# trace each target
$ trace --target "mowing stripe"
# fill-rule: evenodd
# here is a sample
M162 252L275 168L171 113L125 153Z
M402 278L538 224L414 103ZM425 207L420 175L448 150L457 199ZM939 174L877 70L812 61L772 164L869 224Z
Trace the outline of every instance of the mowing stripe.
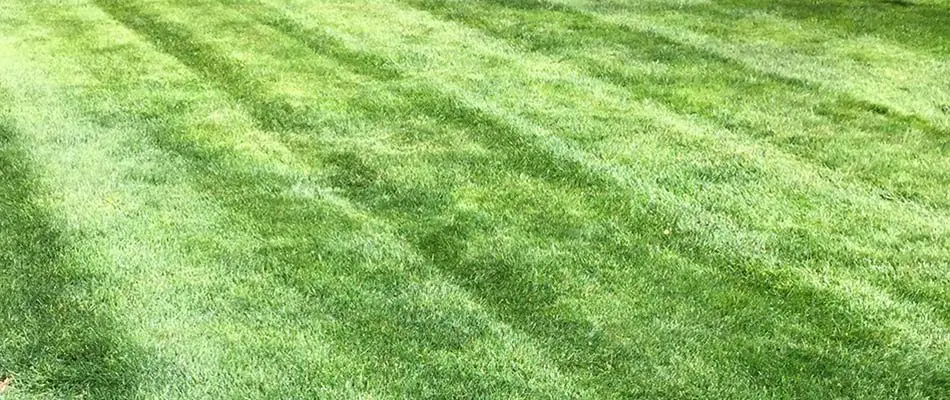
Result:
M215 14L218 14L220 12L215 12ZM448 114L451 115L451 113ZM451 104L450 102L449 104Z
M701 115L712 124L724 126L742 135L763 139L798 158L824 165L848 178L856 178L881 188L882 196L921 202L928 206L940 208L945 215L950 203L950 195L943 187L950 185L950 134L919 118L900 115L882 105L872 104L841 95L833 95L809 83L761 72L704 50L674 42L650 32L634 31L625 26L602 21L572 9L541 2L529 3L428 1L409 1L411 5L431 11L443 18L459 22L529 50L571 62L591 75L603 78L630 91L637 97L658 100L678 114ZM799 120L803 109L814 110L814 118ZM774 110L776 103L792 104L788 111ZM563 31L561 35L545 35L551 31ZM849 126L853 121L860 121L865 125ZM894 168L894 160L901 160L900 168ZM783 114L791 112L799 121Z
M917 220L922 223L930 217L921 218L914 216L916 212L909 212L901 207L893 206L895 207L888 206L887 203L880 200L869 199L871 204L875 204L873 208L877 208L883 206L887 206L888 213L898 212L905 213L907 217L902 219L901 221L879 222L859 222L855 221L854 225L847 229L867 229L868 227L875 226L875 229L889 229L895 225L900 225L912 220ZM755 213L753 218L747 215L739 214L733 217L740 221L758 221L764 219L769 219L776 214L775 213L769 212L763 212L752 209L750 211ZM865 214L869 211L866 209L868 203L863 203L866 205L858 206L859 208L849 208L846 210L842 210L841 214L844 216L854 217L856 213ZM686 132L702 131L704 129L691 124L685 124L680 121L671 121L670 123L678 126L682 130ZM760 198L756 199L749 199L748 203L760 205L756 208L766 208L765 205L776 202L768 196L764 199ZM843 201L849 202L854 201L852 193L844 191L839 191L835 195L835 197L842 197L834 202L836 203ZM899 261L895 260L889 261L883 261L886 263L891 263L895 262L917 264L924 260L917 258L918 254L908 254L911 258L905 261ZM946 240L946 235L940 233L940 229L937 230L931 238L939 243ZM812 179L796 179L796 184L800 183L804 185L810 186L814 185L815 181L813 177ZM733 196L748 196L747 192L752 191L752 187L750 190L738 190L738 194L734 188L729 194ZM726 209L733 207L740 206L744 208L748 208L748 204L736 204L733 202L724 204L722 209ZM851 249L847 252L842 252L844 257L852 257L846 254L856 251L863 253L868 251L864 249L858 248L856 249ZM941 256L939 253L933 253L935 257L932 262L934 266L938 266L942 264L937 262ZM793 248L788 250L791 256L799 257L798 248ZM773 206L776 207L786 208L790 206L796 206L796 204L779 203ZM806 204L797 207L803 208L802 212L810 213L811 206ZM929 274L927 264L922 264L919 270L922 273ZM891 238L884 240L889 240L897 238L892 234L887 235L876 235L881 238ZM616 166L607 167L599 168L602 171L616 170ZM802 195L797 193L799 189L793 189L791 195L795 197L799 197ZM682 157L682 154L680 154L669 158L674 159L678 158L688 160L690 157ZM739 182L733 180L731 181L723 182L734 186ZM860 264L864 263L856 260L845 264ZM658 196L662 197L664 195L653 194L646 198L655 198ZM770 230L774 229L774 222L770 228L768 224L763 224ZM802 169L800 165L794 164L796 167L791 170ZM787 177L783 177L777 180L780 181L788 181ZM927 279L932 279L937 275L927 275ZM629 178L625 176L618 178L622 181ZM784 246L780 244L777 246L772 246L780 249ZM797 235L799 234L793 231L791 232L787 232L793 235ZM665 168L672 168L675 166L664 165ZM707 146L707 140L703 140L703 145ZM626 176L636 176L636 173L632 173ZM530 127L526 127L527 132L533 129ZM933 228L924 228L925 232L930 230ZM784 221L774 221L780 223L789 223ZM924 215L928 214L923 209L918 211L923 211ZM715 198L711 198L710 201L719 200ZM725 153L733 152L734 151L726 150ZM920 231L914 228L913 232L918 232ZM641 139L636 136L631 139ZM859 218L864 218L869 217L866 215ZM885 282L889 281L889 278L883 281ZM643 186L642 182L638 187ZM824 179L819 178L819 182ZM901 245L906 244L903 241ZM543 137L549 135L541 135ZM620 189L626 191L628 189ZM835 236L842 234L838 233ZM568 156L569 158L574 156ZM555 145L558 146L564 146L560 145ZM432 80L430 76L430 81Z
M420 279L401 271L409 260L385 234L387 228L362 217L357 221L332 221L339 212L311 197L303 198L292 187L306 182L290 182L282 176L274 176L268 167L251 164L217 148L187 142L187 120L140 120L156 109L176 109L168 104L155 104L162 99L129 99L148 106L143 114L114 114L109 124L122 126L127 118L141 126L122 128L135 132L150 130L158 145L184 158L192 166L189 179L208 195L221 195L225 207L234 211L227 224L251 224L252 234L266 242L260 244L233 234L225 238L239 242L216 252L211 242L185 253L199 253L196 257L224 257L217 268L245 270L252 275L247 284L263 284L244 263L266 269L262 271L307 296L318 309L343 325L338 329L328 328L337 338L323 338L355 364L337 371L335 379L365 376L351 383L358 388L368 386L388 391L426 393L437 375L468 385L457 390L472 390L473 383L484 382L483 393L560 393L567 382L559 381L555 387L543 382L551 379L527 344L498 325L484 319L451 286ZM230 378L241 383L225 390L237 393L260 385L270 394L319 391L320 387L308 388L309 384L327 381L311 371L284 371L256 379L241 374L258 372L263 369L234 363L225 353L220 377L199 376L196 382L217 389ZM470 375L453 377L441 366L457 362L439 354L448 350L460 355L497 348L500 355L482 354L458 371L494 370L489 376ZM249 317L259 320L266 309L281 308L284 301L293 304L293 294L275 299L276 303L254 307ZM300 311L268 317L287 324L307 314ZM325 236L335 240L314 243L318 220L327 228ZM248 313L248 305L242 305L239 298L231 301L226 311ZM313 364L318 361L277 363L265 358L272 367ZM243 328L264 337L270 336L264 328L251 325ZM314 270L315 258L336 269L328 271ZM115 85L128 78L99 71ZM225 284L238 285L238 290L247 290L230 276L218 278ZM421 356L427 366L420 377L414 367ZM253 244L250 255L234 249L249 241ZM115 57L138 46L125 46L110 53ZM366 239L379 240L378 249L366 248ZM433 307L445 317L434 319L426 310ZM86 110L101 121L103 110ZM300 350L312 351L316 346L303 342ZM256 215L264 208L279 211L268 215ZM188 106L174 103L179 113L185 113ZM83 98L98 97L91 87ZM442 336L451 330L455 336L451 341ZM70 28L82 27L81 21L72 21ZM284 358L295 353L284 346ZM347 372L359 368L368 368L363 373ZM228 332L227 327L213 326L216 330ZM50 18L63 21L65 14ZM232 288L223 300L235 294ZM344 388L343 382L329 387ZM442 385L441 390L448 392L452 388ZM526 367L512 370L512 364ZM142 94L132 87L126 91ZM168 87L181 87L181 81ZM97 57L83 62L94 63ZM399 350L413 353L400 355ZM131 105L119 104L120 109ZM357 361L369 359L368 364Z
M156 1L145 3L99 1L63 7L42 3L4 7L23 11L41 39L1 46L3 77L25 103L78 114L40 123L22 106L13 118L31 139L34 157L52 157L51 187L62 187L64 210L80 210L73 225L105 237L82 247L110 254L101 268L136 299L118 299L109 308L138 344L176 362L138 385L147 395L315 397L727 397L940 396L948 375L947 324L939 308L947 293L936 284L921 298L899 292L946 273L946 220L938 212L875 198L869 190L768 147L705 127L710 121L685 117L661 105L631 101L619 84L593 79L570 66L391 2L268 2ZM87 126L81 150L94 164L63 155L66 126ZM67 93L43 101L21 82L44 82ZM113 211L82 207L112 191L123 193ZM479 68L491 81L472 80ZM49 77L25 71L48 69ZM505 99L516 90L524 99Z
M863 103L886 105L890 109L913 119L919 118L933 124L939 132L950 130L950 115L943 111L943 106L950 101L947 78L950 74L950 66L940 52L933 54L875 34L841 35L827 29L827 19L819 24L806 20L787 19L776 13L756 11L760 6L733 9L730 13L714 11L701 4L669 13L669 8L643 9L634 2L602 10L595 5L588 4L582 7L594 11L599 18L639 30L652 32L683 44L688 44L736 61L758 70L808 82L853 96ZM888 23L869 23L862 28L923 27L925 23L918 21L903 23L895 22L900 18L890 11L879 13ZM913 19L948 18L946 12L937 13L915 10L902 16ZM747 34L749 26L755 26L760 33L767 32L767 36ZM868 8L856 7L856 12L861 15ZM838 21L852 21L853 14ZM563 5L574 0L555 0ZM943 44L942 40L932 40L931 44Z
M852 288L852 290L853 290L853 289Z

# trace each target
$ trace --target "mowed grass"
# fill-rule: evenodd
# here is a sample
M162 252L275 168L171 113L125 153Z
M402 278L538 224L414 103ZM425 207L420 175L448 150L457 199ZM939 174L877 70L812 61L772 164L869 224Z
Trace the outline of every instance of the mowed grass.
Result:
M691 0L371 0L7 0L0 3L0 377L13 379L1 396L12 398L737 398L881 398L950 399L950 4L942 0L715 1Z

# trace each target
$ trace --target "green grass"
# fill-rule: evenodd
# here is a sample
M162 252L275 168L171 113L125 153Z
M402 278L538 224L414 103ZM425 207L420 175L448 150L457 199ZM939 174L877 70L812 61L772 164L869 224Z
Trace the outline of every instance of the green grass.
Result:
M525 0L218 0L0 1L0 378L13 377L7 398L883 398L938 399L950 397L950 77L950 4L942 0L881 1Z

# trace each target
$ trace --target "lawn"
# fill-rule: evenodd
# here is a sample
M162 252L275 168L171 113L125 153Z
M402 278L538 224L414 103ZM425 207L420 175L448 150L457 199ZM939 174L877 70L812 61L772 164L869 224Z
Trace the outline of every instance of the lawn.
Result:
M932 0L1 0L0 5L0 390L4 398L230 398L945 399L950 398L950 1Z

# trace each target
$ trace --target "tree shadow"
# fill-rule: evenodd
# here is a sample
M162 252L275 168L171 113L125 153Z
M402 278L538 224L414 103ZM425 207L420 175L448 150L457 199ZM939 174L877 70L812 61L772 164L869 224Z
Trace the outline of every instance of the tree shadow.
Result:
M14 388L25 393L52 394L59 397L130 398L135 395L147 371L148 355L122 335L114 322L104 315L96 301L89 293L104 280L83 268L81 260L70 260L67 255L74 244L69 242L37 201L41 190L26 156L16 148L16 134L10 125L0 121L0 269L0 367L0 372L15 377Z

